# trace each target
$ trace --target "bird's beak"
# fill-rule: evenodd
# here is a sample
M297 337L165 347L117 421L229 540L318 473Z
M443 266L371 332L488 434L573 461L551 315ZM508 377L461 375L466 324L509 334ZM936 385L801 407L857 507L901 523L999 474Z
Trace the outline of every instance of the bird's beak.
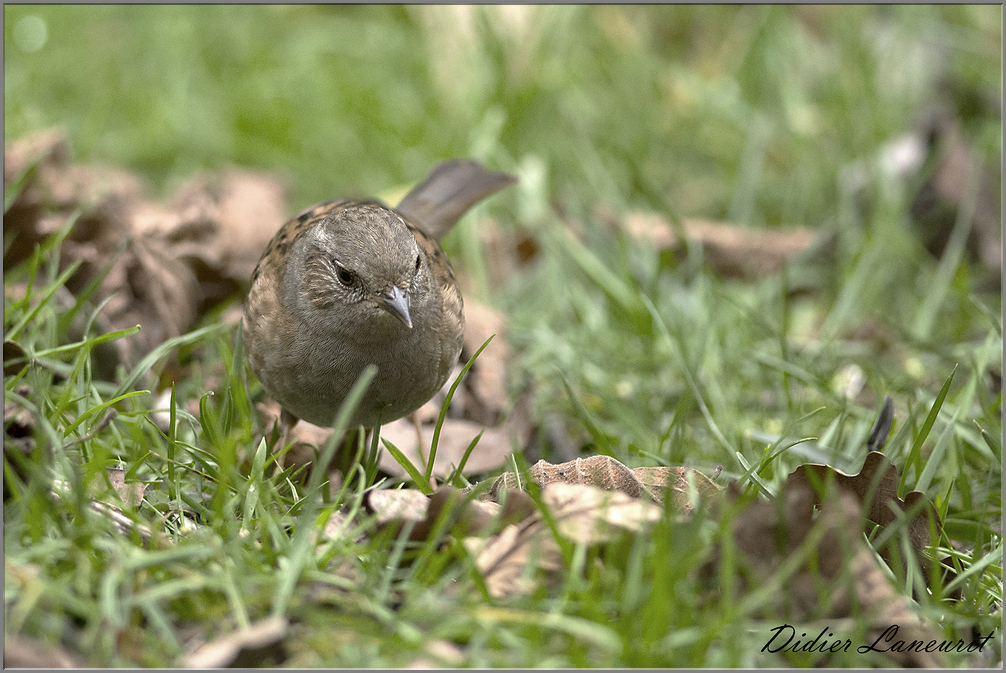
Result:
M379 305L401 321L410 330L413 326L409 309L409 296L407 292L396 286L392 285L390 289L383 292L378 296L377 300Z

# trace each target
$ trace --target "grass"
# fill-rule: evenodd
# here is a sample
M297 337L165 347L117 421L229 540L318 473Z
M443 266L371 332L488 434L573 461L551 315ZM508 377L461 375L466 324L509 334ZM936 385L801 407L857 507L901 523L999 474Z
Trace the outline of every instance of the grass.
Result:
M339 194L377 194L393 200L440 158L465 155L518 174L521 183L478 210L538 244L537 259L498 285L478 238L477 217L467 217L444 243L456 267L473 279L467 296L504 309L517 358L509 375L514 389L531 389L535 419L558 418L585 455L605 451L629 465L686 465L775 494L797 464L819 461L855 473L884 393L895 399L896 421L885 452L901 470L903 493L922 486L946 520L945 553L961 566L957 584L919 599L918 609L950 634L997 631L991 652L947 657L952 665L990 665L1001 659L1002 539L1001 293L981 289L981 269L954 249L941 262L928 256L911 229L909 189L876 175L870 208L842 189L842 168L870 156L943 100L944 82L1001 98L1001 8L996 6L443 8L427 7L21 6L4 6L4 140L58 123L68 130L77 161L109 163L140 173L165 194L194 171L236 163L281 173L292 187L290 210ZM679 521L667 516L649 533L590 548L567 548L570 571L559 587L505 603L483 596L472 561L458 544L414 544L375 524L362 506L365 491L379 486L365 446L339 494L328 494L317 471L304 486L279 470L251 410L262 391L244 364L236 331L209 318L110 383L94 377L90 353L105 335L70 336L74 313L92 326L99 302L85 295L68 308L55 297L69 270L60 264L60 243L73 221L26 262L4 270L4 332L34 360L10 374L5 352L5 404L32 412L34 451L4 508L5 631L59 643L98 666L175 666L196 645L273 614L291 619L288 666L397 667L435 658L430 643L451 642L448 664L481 667L789 666L811 664L806 655L762 652L776 622L761 612L769 598L728 582L710 586L700 573L716 543L727 544L730 514ZM686 258L652 249L609 227L603 212L657 211L671 221L696 215L764 229L799 224L833 232L830 258L797 261L781 274L746 283L716 276L693 249ZM88 508L87 488L111 466L148 485L143 502L125 515L158 531L148 540L120 533ZM961 104L963 132L993 164L1001 159L1001 118ZM316 541L312 533L339 505L349 510L352 536ZM891 577L907 596L918 573L908 565ZM855 653L827 659L835 667L872 663ZM863 624L853 617L826 624L853 635ZM556 450L543 439L528 452L552 460ZM69 484L59 500L48 496L52 476ZM850 376L864 381L861 395L843 394ZM27 298L11 300L7 290L27 282ZM582 235L573 242L561 232L571 222ZM38 20L48 38L37 52ZM728 555L719 577L734 576Z

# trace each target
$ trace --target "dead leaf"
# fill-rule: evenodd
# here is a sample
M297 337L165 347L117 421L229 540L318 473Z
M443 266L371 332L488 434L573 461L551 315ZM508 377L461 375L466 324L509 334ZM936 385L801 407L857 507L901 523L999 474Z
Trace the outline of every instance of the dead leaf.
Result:
M5 191L16 178L27 170L34 164L46 161L53 164L64 164L68 161L69 147L66 134L63 130L56 128L49 128L5 144L4 149L3 183Z
M671 503L681 512L689 514L694 511L696 500L709 500L716 497L722 489L704 474L695 469L683 467L639 467L631 471L642 486L654 494L655 499L662 501L665 496L665 492L669 490ZM714 478L720 472L717 468Z
M491 595L499 600L532 593L542 582L549 586L554 585L561 577L565 564L560 548L539 512L524 515L524 520L507 526L498 534L488 539L469 537L462 541L468 552L476 558L476 564ZM576 543L597 544L613 540L624 531L637 532L661 517L660 507L620 493L607 491L592 486L554 483L544 486L542 493L543 501L550 511L562 536ZM519 491L507 491L507 500L517 495L522 505L527 496Z
M554 518L560 535L576 543L595 544L609 541L626 531L636 533L660 518L661 508L652 497L641 499L646 487L641 486L633 472L617 461L595 456L606 460L580 459L557 467L539 460L526 477L542 486L542 499ZM481 492L478 497L491 501L504 503L504 521L508 521L507 512L522 522L507 526L499 535L488 540L465 538L464 545L475 558L491 594L500 599L531 593L538 584L537 577L542 572L546 583L555 582L565 565L558 545L528 496L518 488L520 481L511 473L504 473L487 489L467 488L462 493ZM659 493L669 482L667 476L653 471L641 473L653 482ZM707 495L718 493L719 488L703 477L711 488ZM626 492L619 484L626 485L635 495Z
M144 497L145 485L141 482L125 483L125 471L117 468L108 468L106 472L111 487L123 504L133 508L138 507ZM91 496L101 500L108 492L101 480L95 480L92 484L92 491ZM110 504L116 504L113 500Z
M408 521L419 522L424 520L430 503L430 498L418 490L408 489L380 489L370 491L367 496L367 502L370 509L376 515L378 524Z
M857 475L849 475L827 465L809 464L801 465L788 476L786 488L793 488L804 483L815 493L813 482L823 484L831 476L840 487L847 489L856 495L865 508L869 519L882 526L890 526L918 503L927 499L923 493L916 491L907 494L904 501L897 496L898 482L898 469L880 452L869 452L862 468ZM930 524L934 525L937 536L941 532L942 526L938 515L932 503L927 502L908 524L909 539L917 549L923 550L930 545Z
M544 487L541 500L550 508L560 534L573 542L581 544L598 544L613 540L624 531L637 532L661 518L661 508L653 503L643 501L620 492L604 490L593 486L580 484L552 483Z
M164 244L154 239L137 239L129 243L125 252L102 284L102 292L113 297L106 307L106 314L113 329L122 329L141 324L141 332L121 342L128 349L124 358L126 363L132 363L166 340L187 332L194 321L201 298L199 285L190 268L172 256Z
M612 457L595 455L556 465L540 460L528 470L527 478L543 487L553 483L578 484L592 485L607 491L619 491L633 498L645 498L652 502L662 502L669 489L671 503L683 513L693 512L693 499L715 497L721 489L702 473L690 468L680 467L645 467L630 469ZM504 488L517 489L520 482L511 472L501 475L483 497L491 500Z
M377 516L378 524L384 526L394 525L399 526L406 522L412 522L410 541L428 540L438 526L442 526L441 530L463 537L496 533L506 525L525 519L537 511L532 500L525 494L517 492L504 499L503 506L495 502L485 502L474 499L461 490L450 486L442 486L429 497L416 490L402 489L379 490L368 493L368 506Z
M495 503L487 503L467 498L460 489L450 486L441 486L430 498L430 503L426 518L415 531L423 539L428 539L438 522L444 517L445 531L457 528L459 536L463 537L483 534L490 531L490 527L500 514L500 506Z
M546 585L553 585L561 579L565 564L559 547L540 515L536 514L520 523L507 526L501 533L488 539L476 538L465 538L463 543L468 552L476 558L476 566L482 575L490 594L496 599L504 599L531 594L539 585L538 575L542 575Z
M251 269L267 242L285 218L284 189L279 181L267 175L232 168L220 178L197 176L165 202L148 199L143 181L134 175L108 167L71 164L65 133L48 131L5 145L5 187L24 173L27 180L4 218L5 234L13 234L4 258L5 265L14 265L32 252L34 246L65 225L72 212L80 212L60 254L61 264L82 263L65 285L72 293L81 290L109 261L116 260L92 299L96 304L111 296L97 323L109 331L141 324L142 332L114 343L113 356L120 360L100 366L100 372L114 372L119 361L130 366L162 341L188 331L202 313L246 287Z
M224 250L227 272L231 278L248 280L265 247L289 215L286 211L288 189L286 183L273 175L232 167L224 172L215 199L219 209L219 234L221 239L230 243Z
M331 513L321 533L322 538L331 540L343 538L347 536L350 519L343 511L336 510Z
M188 668L242 668L276 666L283 663L287 659L283 640L287 637L288 624L285 618L271 617L252 624L247 628L229 634L203 645L185 659L181 666Z
M433 472L436 477L446 477L460 462L470 443L481 432L485 431L466 464L464 472L468 475L489 472L502 466L507 456L520 446L512 436L509 427L497 428L487 428L475 422L458 419L446 419L441 431ZM435 429L433 425L423 425L418 428L406 418L381 427L381 436L395 445L417 466L425 465ZM384 450L380 460L380 469L394 476L403 476L407 474L390 453ZM423 456L419 456L419 446L423 446Z
M489 338L495 336L475 361L462 383L466 392L462 417L490 427L497 426L508 404L506 385L507 365L512 358L506 333L506 318L502 313L475 302L468 302L465 307L465 317L466 323L461 360L466 363Z
M70 148L64 131L57 129L47 129L4 145L4 184L5 192L17 178L34 166L17 197L4 215L4 234L11 237L10 247L4 252L4 267L9 268L31 255L35 247L65 224L68 214L79 206L85 209L71 234L72 239L106 238L110 229L102 225L103 218L92 219L91 213L112 214L121 203L142 193L142 183L138 179L118 170L102 167L82 169L70 165Z
M742 227L733 224L686 217L682 222L682 233L689 242L702 245L705 257L716 272L726 276L753 279L778 272L784 264L810 249L815 240L815 233L808 228L758 229ZM631 237L650 244L661 250L686 251L684 241L672 225L659 214L628 213L617 224Z
M857 496L847 488L832 489L830 497L821 498L806 480L789 480L775 502L755 501L733 518L731 529L737 547L751 565L751 583L759 587L774 581L779 583L779 591L766 601L765 608L776 617L799 620L841 618L864 615L871 621L868 636L870 642L883 635L892 624L900 625L900 638L938 641L936 630L917 617L906 598L891 585L860 533L862 512ZM943 665L939 653L887 652L887 656L897 665L933 667ZM802 561L789 574L777 576L795 555L801 555ZM820 506L818 518L812 515L816 504Z

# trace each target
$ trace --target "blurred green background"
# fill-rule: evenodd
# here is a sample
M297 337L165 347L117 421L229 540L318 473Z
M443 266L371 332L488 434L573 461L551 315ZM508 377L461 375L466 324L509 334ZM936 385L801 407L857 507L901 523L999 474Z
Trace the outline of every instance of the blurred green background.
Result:
M543 175L537 196L588 195L619 210L623 203L757 224L816 224L836 205L836 170L910 127L945 92L947 81L1001 96L1001 7L993 6L780 7L776 6L566 6L8 6L4 8L4 131L6 141L39 127L64 125L80 160L111 162L147 174L158 185L197 170L235 163L277 171L290 176L298 205L347 192L398 188L418 180L435 160L461 155L475 156L501 168ZM983 127L977 134L989 152L998 151L998 135ZM544 204L531 198L525 217Z

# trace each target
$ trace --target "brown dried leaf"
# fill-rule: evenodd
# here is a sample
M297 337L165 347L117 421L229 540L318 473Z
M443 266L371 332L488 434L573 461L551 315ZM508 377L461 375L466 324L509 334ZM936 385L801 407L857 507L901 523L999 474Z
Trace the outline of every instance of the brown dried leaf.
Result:
M426 518L416 531L424 539L428 538L437 522L443 515L452 518L446 524L452 528L456 525L460 526L460 536L480 535L488 531L500 512L500 507L495 503L487 503L468 499L461 490L451 486L441 486L430 498L430 503Z
M45 162L56 165L62 165L67 162L69 155L69 147L65 131L59 129L52 128L39 131L31 135L5 144L4 149L3 183L5 190L17 177L23 173L34 163Z
M809 249L814 241L814 231L804 228L793 228L778 230L745 228L733 224L686 217L682 222L684 237L693 243L701 244L706 258L716 272L730 277L757 278L778 272L783 264ZM684 242L671 224L658 214L630 213L621 220L621 227L631 237L651 244L661 250L685 251Z
M923 640L938 639L936 631L915 615L906 597L897 592L888 580L860 533L862 511L856 495L850 489L840 488L832 491L832 497L821 499L806 480L789 480L776 502L753 502L732 520L732 533L738 549L751 564L753 579L760 587L773 581L779 584L780 590L768 607L779 617L798 620L842 618L864 614L872 621L868 634L872 640L879 637L893 624L900 625L900 637ZM937 653L888 652L887 656L901 666L940 666L943 662ZM777 575L797 553L803 559L791 574ZM820 515L815 519L813 514L815 504L820 505Z
M412 415L423 424L435 424L449 389L466 363L490 336L496 335L469 370L453 397L447 417L469 420L490 427L498 426L507 407L506 366L511 356L506 338L506 326L505 317L497 311L474 302L465 302L465 330L461 355L449 379L438 393Z
M215 200L219 209L219 234L221 241L227 241L224 251L228 276L246 283L266 246L288 216L286 204L288 190L286 184L274 175L235 168L225 171Z
M123 503L129 507L138 507L144 497L145 485L141 482L125 483L125 471L117 468L108 468L106 472L112 488ZM107 490L103 488L104 483L96 480L94 484L95 488L95 492L92 496L101 499L101 496L107 493Z
M717 497L722 489L707 476L695 469L683 467L640 467L632 470L635 477L643 486L652 492L658 501L662 501L666 491L670 490L670 499L675 508L687 514L694 512L696 498L708 500ZM718 475L718 469L714 477Z
M573 461L556 465L540 460L529 470L528 477L542 487L552 483L581 484L589 484L608 491L620 491L634 498L646 497L650 500L654 500L654 494L642 485L632 470L613 458L606 456L591 456L587 458L578 458Z
M5 235L13 234L11 244L4 257L4 265L13 265L32 253L34 247L65 224L70 213L79 207L83 211L70 235L71 240L102 240L106 252L111 248L106 244L126 234L107 223L123 224L122 206L143 193L143 184L139 179L122 171L105 167L77 167L69 164L70 149L65 134L59 130L46 130L5 145L4 184L6 190L11 182L30 167L35 166L9 210L4 214Z
M462 414L464 418L489 426L497 425L507 405L506 376L506 366L511 358L506 332L506 318L502 313L472 301L465 305L465 331L461 362L467 362L488 338L495 335L491 343L484 349L468 372L462 384L466 392Z
M541 571L547 584L555 584L560 578L565 566L560 549L547 526L538 514L521 523L507 526L500 534L488 539L476 538L467 538L462 542L470 554L476 557L476 565L484 579L490 594L496 599L505 599L532 593L538 585L537 576Z
M112 330L141 325L141 331L128 339L117 342L122 345L121 357L127 365L134 363L145 354L164 341L184 333L193 324L201 298L200 286L190 268L172 256L163 242L153 238L137 238L131 240L102 283L99 292L101 296L114 295L104 309Z
M917 490L907 494L904 500L898 498L898 470L888 458L879 452L869 452L859 474L849 475L827 465L815 464L801 465L788 476L787 489L806 484L814 494L813 483L824 484L829 477L834 478L837 485L854 493L865 508L869 520L885 527L891 525L927 496ZM943 528L933 503L927 502L908 524L909 539L917 549L922 550L930 545L930 524L934 525L937 536Z
M341 539L347 536L350 519L345 512L336 510L331 513L321 533L322 538L331 540L336 539Z
M498 599L530 594L539 584L541 574L546 585L552 585L559 580L565 565L559 546L539 513L533 512L519 523L506 526L499 534L487 540L469 537L464 540L465 547L476 559L476 565L482 574L491 595ZM659 506L616 492L606 491L592 486L552 483L543 488L542 497L552 514L560 534L576 543L597 544L612 540L625 531L638 531L661 517ZM507 491L507 503L517 496L519 516L527 514L521 509L528 497L519 491Z
M619 491L633 498L643 498L655 502L663 502L666 491L670 490L670 499L677 509L685 513L693 512L693 497L714 498L722 489L700 472L691 468L679 467L646 467L631 469L613 458L606 456L591 456L555 465L541 460L529 469L527 478L544 487L549 484L556 483L592 485L607 491ZM518 479L511 473L506 473L498 478L485 497L492 499L504 488L518 488Z
M370 509L377 517L377 522L381 524L398 523L406 521L421 522L426 518L428 508L430 504L430 498L418 490L406 489L381 489L368 492L367 503Z
M414 541L429 539L438 525L444 525L444 530L463 537L496 533L506 525L523 520L537 511L529 497L522 493L513 493L501 509L500 503L476 501L459 489L444 485L429 497L416 490L380 490L371 492L368 496L368 506L378 515L378 524L399 526L405 522L414 522L409 538Z
M603 490L594 486L581 484L551 483L543 488L542 499L552 512L559 532L564 537L576 543L595 544L611 541L625 531L635 532L658 520L661 515L660 507L616 491Z
M5 145L5 188L31 165L38 164L4 218L5 233L13 240L4 257L5 264L15 264L30 254L35 245L65 225L71 213L81 211L60 255L64 266L78 260L82 264L66 284L71 291L78 291L117 254L121 254L93 298L96 303L113 295L99 319L109 319L102 329L114 330L140 324L144 330L129 339L115 343L114 362L103 364L102 372L113 372L120 361L130 366L162 341L188 331L201 313L238 292L248 281L250 272L266 243L285 218L284 189L279 181L266 175L231 169L218 178L196 176L166 203L148 200L142 180L122 171L99 166L81 166L69 164L69 147L63 132L48 131Z
M490 427L475 421L450 417L446 418L441 431L433 472L434 476L445 477L459 464L471 441L482 431L482 436L466 463L464 474L468 475L489 472L502 466L509 455L525 446L530 437L531 427L528 397L522 396L506 418L498 426ZM381 435L402 451L414 465L425 466L435 429L435 418L429 422L418 424L409 416L381 427ZM388 451L381 455L380 466L385 472L397 476L405 476L405 471ZM454 409L454 400L450 409Z
M447 418L442 427L433 472L435 476L446 477L460 462L469 444L480 432L485 431L466 465L465 474L473 474L490 471L501 466L512 451L508 433L503 428L488 428L470 421ZM414 465L425 466L434 433L434 425L417 426L407 417L381 427L381 436L389 441L402 451ZM390 453L385 451L380 458L380 466L383 471L396 476L405 476L406 472ZM418 447L423 447L421 457Z

